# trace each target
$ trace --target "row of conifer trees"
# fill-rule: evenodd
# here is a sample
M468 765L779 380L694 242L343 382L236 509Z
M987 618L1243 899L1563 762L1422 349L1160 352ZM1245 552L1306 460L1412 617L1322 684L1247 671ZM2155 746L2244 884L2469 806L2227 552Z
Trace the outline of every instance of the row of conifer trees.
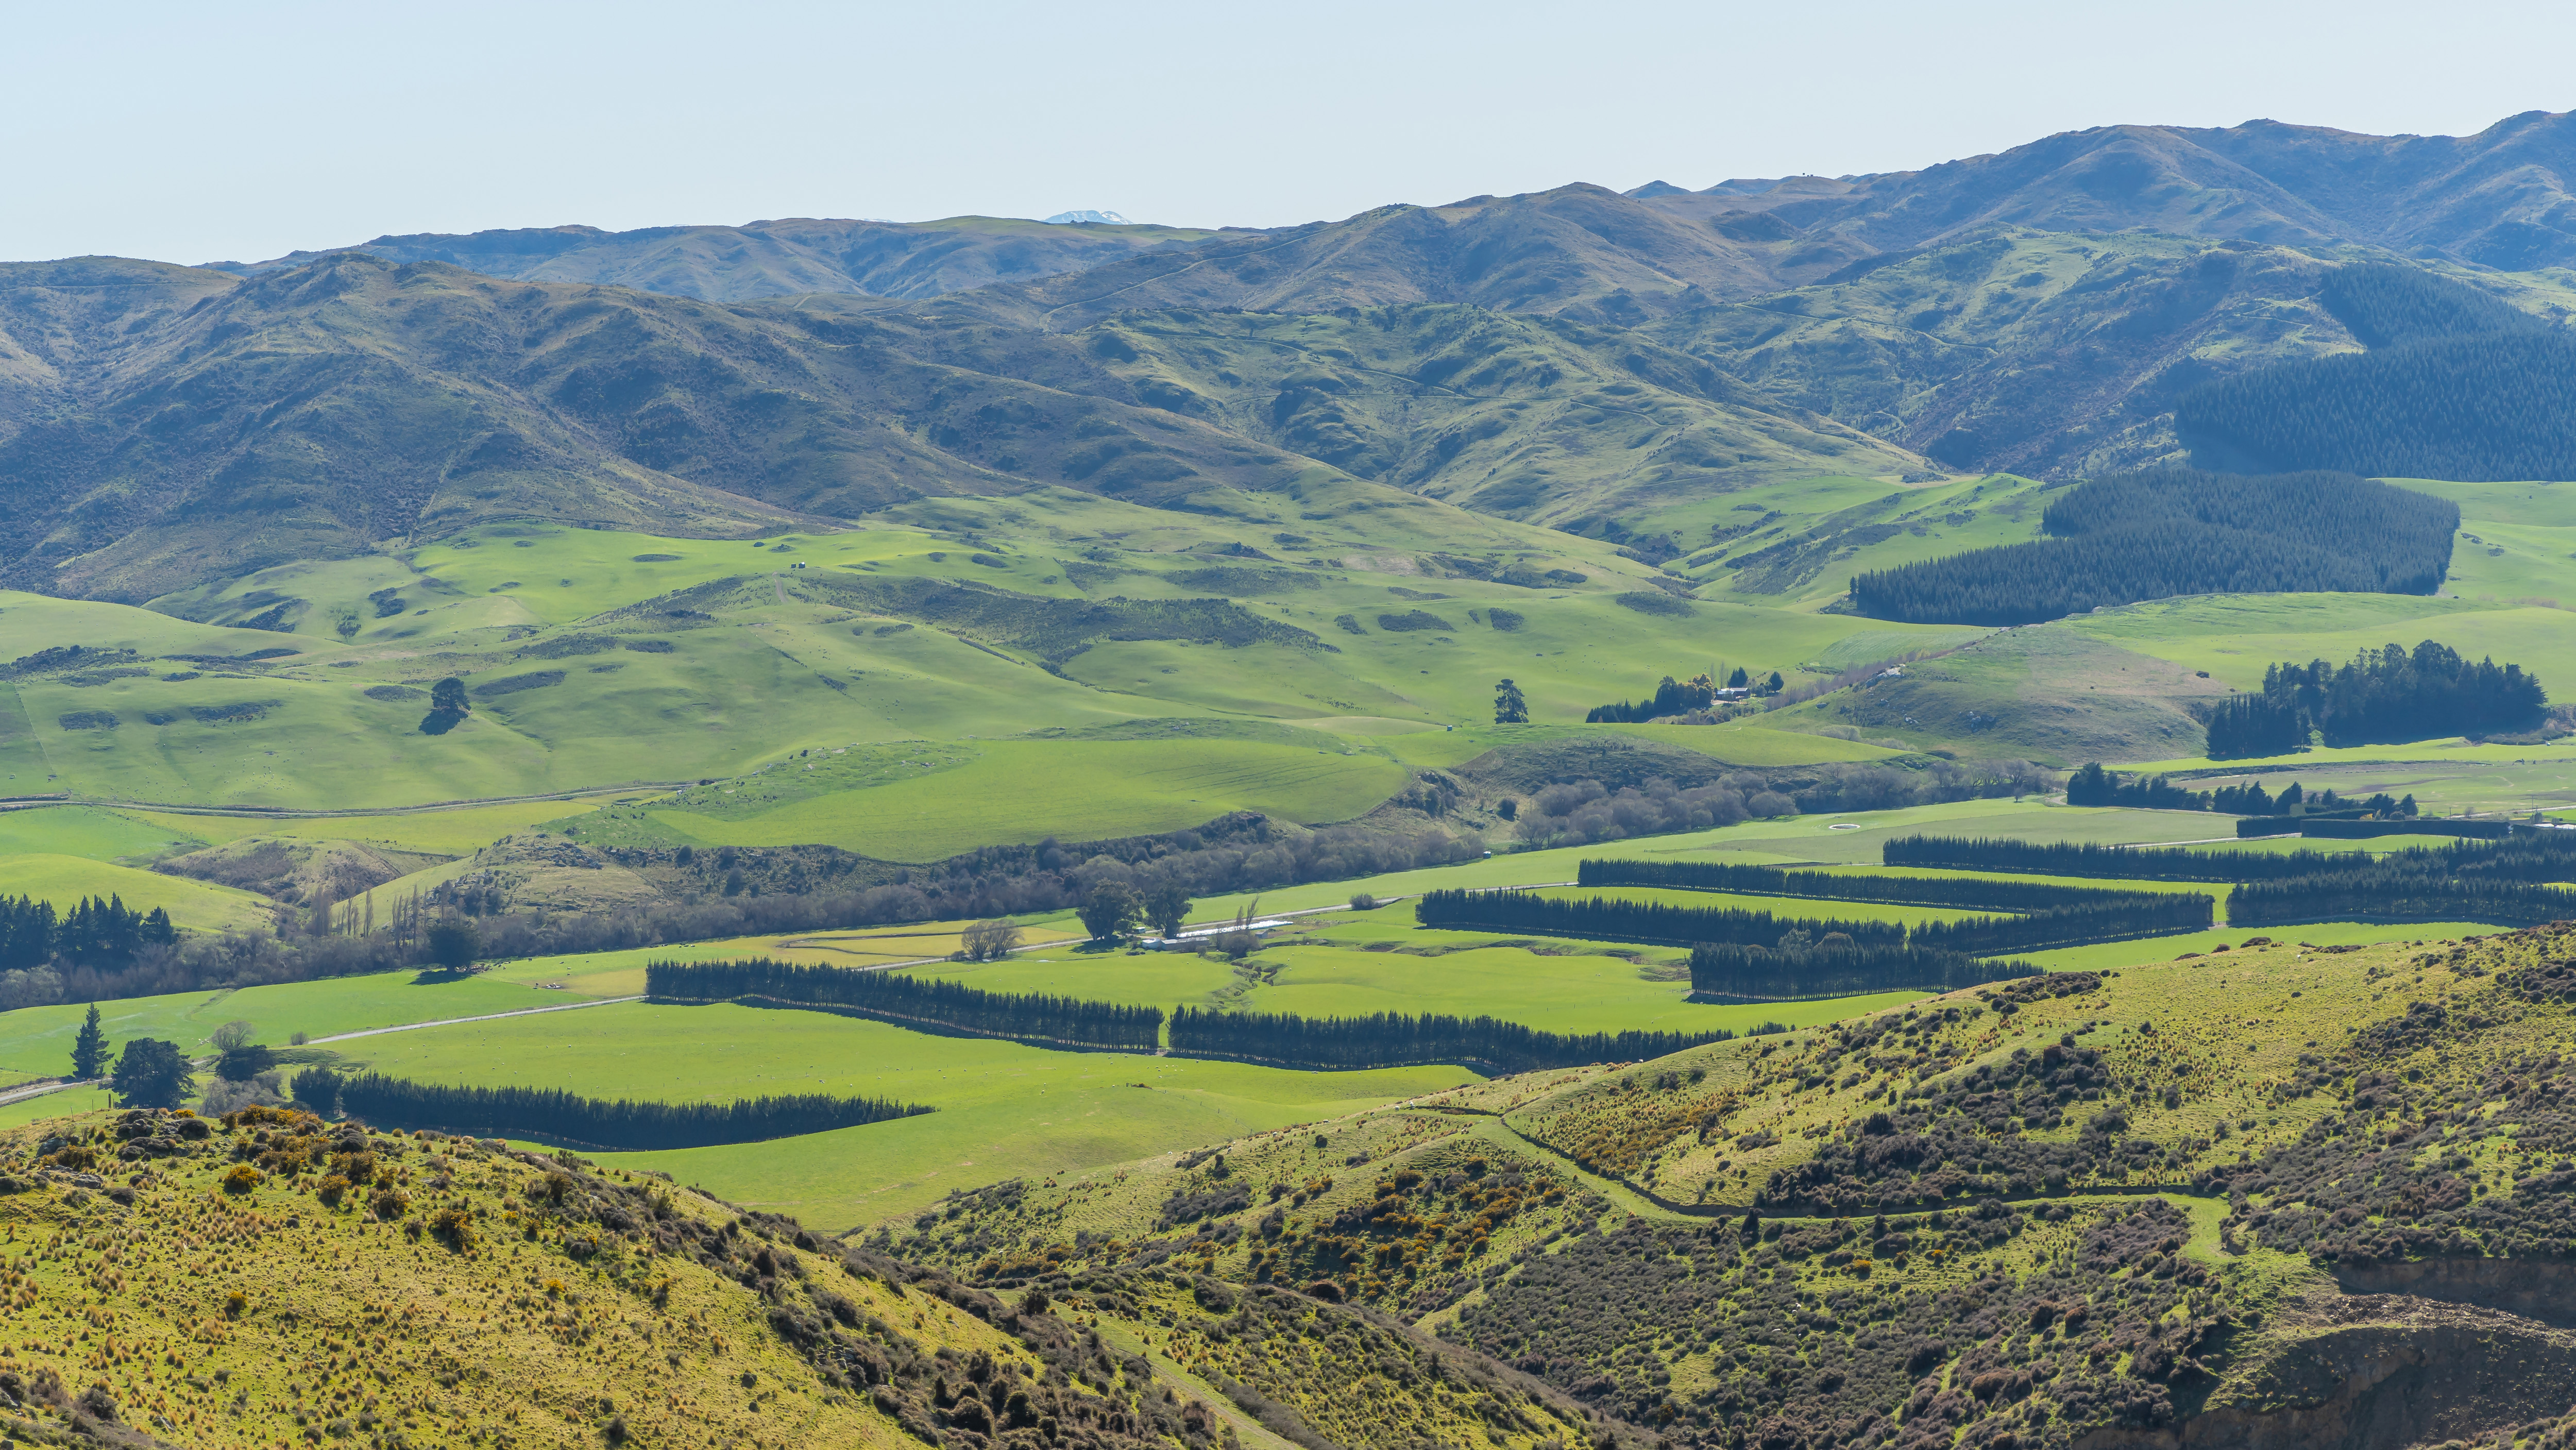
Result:
M1920 923L1909 929L1897 923L1790 919L1740 908L1701 908L1602 897L1560 900L1525 891L1439 891L1425 894L1416 908L1422 926L1444 929L1514 931L1597 940L1687 945L1716 944L1773 945L1787 939L1848 942L1855 946L1893 947L1910 943L1935 950L1978 955L2068 946L2207 928L2214 918L2214 899L2200 894L2087 892L2087 900L2037 908L2022 915Z
M1003 1039L1104 1050L1150 1052L1158 1049L1163 1015L1159 1009L1038 994L1005 994L899 973L791 964L764 957L705 963L655 962L647 967L647 993L654 998L682 1002L738 1001L842 1012L907 1025Z
M1711 944L1694 947L1689 962L1694 995L1735 1002L1812 1000L1896 991L1946 992L2039 974L2040 969L2023 961L1983 961L1955 952L1914 946L1856 945L1851 946Z
M2138 894L2114 889L1970 877L1870 876L1709 861L1601 859L1578 863L1579 887L1644 887L2014 912L2100 904Z
M2322 920L2469 921L2525 926L2576 919L2576 893L2560 887L2448 872L2429 862L2394 860L2358 869L2238 885L2229 896L2229 918L2232 925L2263 926Z
M1417 900L1416 919L1421 926L1440 929L1511 931L1605 941L1687 945L1702 942L1774 942L1792 929L1817 937L1838 933L1857 941L1902 942L1904 927L1886 922L1790 918L1738 908L1691 907L1604 897L1561 899L1526 891L1432 890Z
M1468 1064L1497 1074L1654 1058L1736 1035L1723 1029L1703 1034L1639 1031L1560 1035L1495 1018L1388 1013L1338 1018L1313 1018L1284 1014L1214 1012L1184 1006L1172 1017L1171 1050L1176 1055L1225 1059L1304 1069L1349 1070L1449 1063Z
M166 910L157 906L147 913L125 906L120 896L82 899L60 916L51 902L30 896L0 897L0 970L29 970L59 959L72 965L111 969L125 966L142 947L175 943L176 930Z
M382 1128L425 1129L482 1138L526 1138L609 1151L647 1151L751 1142L815 1133L929 1112L928 1107L875 1098L841 1098L822 1095L774 1096L720 1103L665 1103L585 1098L565 1091L519 1087L485 1088L423 1084L371 1073L338 1081L337 1102L345 1113Z

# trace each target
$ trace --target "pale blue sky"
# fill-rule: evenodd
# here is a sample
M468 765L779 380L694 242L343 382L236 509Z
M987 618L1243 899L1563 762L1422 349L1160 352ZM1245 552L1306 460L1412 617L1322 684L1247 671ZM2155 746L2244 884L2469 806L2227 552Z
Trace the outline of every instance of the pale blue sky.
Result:
M108 252L192 263L354 243L382 233L584 222L609 228L806 215L920 219L971 212L1031 216L1090 206L1172 224L1276 225L1586 180L1624 189L1657 178L1694 188L1731 176L1904 170L2086 126L2130 122L2223 126L2256 117L2374 132L2469 133L2513 112L2576 106L2567 73L2576 5L1906 3L1032 4L365 4L324 4L10 4L0 15L8 59L0 100L0 260Z

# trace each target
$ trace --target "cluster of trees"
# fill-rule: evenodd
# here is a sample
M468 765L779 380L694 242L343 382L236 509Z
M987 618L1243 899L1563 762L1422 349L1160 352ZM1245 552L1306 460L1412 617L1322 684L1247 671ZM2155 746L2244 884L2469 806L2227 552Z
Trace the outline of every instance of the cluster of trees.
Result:
M645 1151L755 1142L832 1130L931 1112L929 1107L875 1098L838 1098L825 1095L776 1096L719 1103L666 1103L584 1098L565 1091L517 1087L487 1088L426 1085L371 1073L333 1081L341 1110L374 1126L433 1130L481 1138L532 1138L606 1151ZM306 1097L299 1077L298 1100Z
M2026 625L2106 606L2180 595L2229 592L2433 592L2446 574L2459 515L2455 504L2346 473L2313 472L2252 476L2161 470L2090 480L2049 506L2043 520L2049 540L1983 549L1855 576L1850 595L1860 612L1877 618L1984 625Z
M709 963L653 962L647 968L647 993L655 999L691 1003L742 1001L839 1012L936 1030L1064 1046L1152 1053L1160 1045L1161 1010L1043 995L986 992L954 983L894 973L799 965L761 958Z
M1228 1059L1310 1070L1354 1070L1430 1064L1466 1064L1496 1074L1655 1058L1705 1043L1730 1040L1736 1035L1723 1029L1706 1034L1630 1031L1617 1033L1557 1034L1495 1019L1389 1013L1347 1018L1309 1018L1294 1015L1214 1012L1183 1006L1173 1015L1170 1048L1175 1055Z
M1903 940L1904 928L1894 923L1778 918L1769 913L1735 908L1697 908L1603 897L1560 899L1525 891L1482 891L1441 889L1425 892L1416 902L1417 922L1428 929L1493 930L1596 940L1684 945L1713 942L1774 942L1793 928L1819 937L1837 932L1853 940L1894 944Z
M2411 793L2399 800L2381 792L2360 800L2340 797L2331 787L2312 797L2295 781L2275 798L2256 780L2203 792L2175 785L2164 775L2124 777L2091 762L2067 777L2066 796L2070 805L2205 811L2242 816L2344 816L2412 819L2419 811Z
M1649 699L1633 703L1625 700L1588 711L1585 723L1638 723L1705 710L1717 703L1720 689L1747 690L1759 698L1779 694L1786 683L1777 671L1759 677L1738 666L1721 682L1713 672L1703 672L1686 681L1677 682L1673 677L1664 676Z
M2040 969L2026 962L1982 961L1954 952L1904 944L1788 941L1775 946L1727 943L1694 946L1689 965L1694 995L1727 1001L1750 1002L1813 1000L1895 991L1948 992L2037 974Z
M113 968L129 963L144 947L173 945L178 935L165 909L157 907L146 913L125 906L118 894L106 898L86 897L59 918L52 902L27 896L0 899L0 970L26 971L54 964Z
M2333 746L2529 728L2543 712L2548 700L2539 680L2516 664L2497 665L2489 658L2472 663L2445 645L2426 639L2411 652L2394 643L2360 652L2340 667L2320 659L2303 666L2290 661L2269 667L2260 693L2232 697L2209 721L2207 751L2213 758L2280 753L2307 745L2311 729Z
M1910 905L2021 912L2106 904L2131 899L2138 893L2037 882L1905 876L1866 876L1707 861L1610 859L1579 862L1577 885L1584 887L1628 886L1836 900L1855 900Z
M2475 921L2524 926L2576 919L2576 890L2446 870L2436 861L2402 855L2364 867L2291 878L2239 884L2229 895L2229 918L2233 925L2266 926L2318 920Z
M2486 481L2576 476L2576 418L2564 404L2576 384L2576 340L2560 329L2421 338L2364 353L2291 360L2202 385L2176 401L2176 429L2196 446L2215 443L2278 467L2330 468L2388 476Z

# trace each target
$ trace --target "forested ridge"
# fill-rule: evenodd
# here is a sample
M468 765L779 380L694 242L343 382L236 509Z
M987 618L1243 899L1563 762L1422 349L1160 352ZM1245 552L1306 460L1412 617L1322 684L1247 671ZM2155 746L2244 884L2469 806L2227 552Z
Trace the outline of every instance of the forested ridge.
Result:
M707 963L654 962L647 967L647 994L654 999L692 1002L751 1001L846 1012L900 1023L1035 1043L1152 1053L1159 1045L1163 1014L1157 1009L1034 994L1002 994L896 972L799 965L763 958Z
M2042 519L2050 539L1983 549L1854 576L1850 596L1861 614L1893 620L2001 626L2034 623L2109 605L2188 594L2302 592L2430 593L2445 578L2459 516L2455 504L2346 473L2315 471L2263 477L2168 469L2093 479L2049 505Z
M929 1107L874 1098L838 1098L825 1095L768 1096L721 1103L671 1103L596 1100L560 1090L519 1087L484 1088L423 1084L371 1073L340 1080L337 1099L346 1114L377 1126L434 1130L475 1138L531 1138L612 1151L649 1151L754 1142L826 1131L930 1112Z
M2576 346L2570 333L2467 286L2411 268L2379 265L2337 269L2322 297L2370 351L2289 360L2204 384L2177 400L2176 431L2195 449L2215 445L2279 468L2333 469L2375 475L2475 481L2576 478Z

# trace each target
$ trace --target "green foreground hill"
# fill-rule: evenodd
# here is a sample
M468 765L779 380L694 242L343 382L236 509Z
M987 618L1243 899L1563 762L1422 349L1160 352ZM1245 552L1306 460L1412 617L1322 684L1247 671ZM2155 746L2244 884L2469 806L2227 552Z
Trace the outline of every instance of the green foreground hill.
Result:
M148 1112L93 1115L0 1135L0 1291L7 1295L12 1342L0 1350L0 1425L22 1443L229 1446L288 1443L549 1445L946 1446L1311 1445L1355 1416L1433 1443L1612 1446L1623 1433L1536 1381L1372 1315L1291 1297L1249 1296L1160 1275L1111 1276L1059 1297L1000 1298L879 1256L846 1252L776 1215L747 1213L662 1179L435 1134L389 1135L286 1111L255 1111L220 1121ZM1275 1353L1223 1376L1154 1347L1175 1310L1194 1320L1220 1306Z
M2571 989L2562 929L2477 940L2312 950L2286 940L2115 973L2067 972L1638 1064L1497 1080L1311 1131L1271 1132L1174 1159L967 1194L874 1241L1000 1285L1059 1283L1121 1264L1158 1263L1376 1305L1539 1375L1687 1445L2089 1444L2106 1435L2337 1445L2486 1441L2567 1409L2569 1197L2576 1145L2561 1103ZM2338 1368L2359 1357L2387 1367L2357 1378Z

